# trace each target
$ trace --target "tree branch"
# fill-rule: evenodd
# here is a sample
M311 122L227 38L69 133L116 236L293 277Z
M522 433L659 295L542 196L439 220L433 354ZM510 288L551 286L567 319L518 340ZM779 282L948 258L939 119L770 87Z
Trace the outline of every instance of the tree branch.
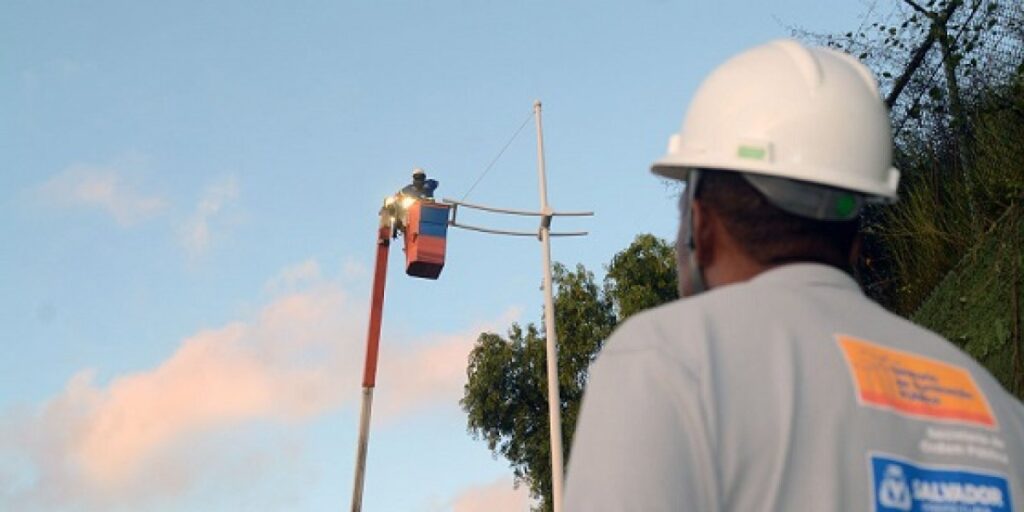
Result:
M906 86L923 61L929 50L936 40L937 26L941 24L944 31L946 22L963 2L959 0L952 0L940 14L925 11L912 0L903 0L917 10L921 11L932 21L932 25L929 29L928 35L921 45L916 49L904 71L894 83L893 87L885 101L887 107L891 109Z
M903 1L915 10L929 18L934 18L935 14L925 9L918 4L913 0L905 0Z
M904 71L894 83L893 87L885 101L888 108L891 109L906 86L923 61L935 40L935 30L929 30L928 36L915 51L912 56L910 61Z

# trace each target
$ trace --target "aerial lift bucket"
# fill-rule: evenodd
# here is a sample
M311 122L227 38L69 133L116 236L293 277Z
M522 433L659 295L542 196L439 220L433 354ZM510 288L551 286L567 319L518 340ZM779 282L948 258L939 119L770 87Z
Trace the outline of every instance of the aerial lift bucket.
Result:
M406 272L409 276L431 279L437 279L444 265L446 248L446 238L450 206L446 204L424 201L417 201L408 208L405 236Z

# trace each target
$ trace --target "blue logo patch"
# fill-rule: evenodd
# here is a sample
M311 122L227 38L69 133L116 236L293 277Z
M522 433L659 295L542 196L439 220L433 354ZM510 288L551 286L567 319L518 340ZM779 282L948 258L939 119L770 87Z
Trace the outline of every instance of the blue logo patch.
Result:
M1000 512L1013 510L1008 482L1005 477L966 468L951 468L939 466L926 466L885 456L872 455L870 459L873 482L874 503L876 512Z

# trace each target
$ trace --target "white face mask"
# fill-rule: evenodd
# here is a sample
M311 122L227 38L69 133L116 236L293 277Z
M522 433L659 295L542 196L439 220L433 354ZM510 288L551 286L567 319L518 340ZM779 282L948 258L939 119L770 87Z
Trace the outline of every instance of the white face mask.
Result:
M700 176L700 170L691 170L686 183L686 187L679 199L680 221L676 244L676 255L679 296L684 297L696 295L707 290L707 285L697 259L695 240L693 234L693 224L692 207Z

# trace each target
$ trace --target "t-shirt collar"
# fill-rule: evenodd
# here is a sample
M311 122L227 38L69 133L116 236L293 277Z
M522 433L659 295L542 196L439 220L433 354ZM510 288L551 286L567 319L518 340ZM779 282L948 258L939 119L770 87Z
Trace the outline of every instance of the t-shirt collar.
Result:
M831 266L818 263L791 263L772 268L759 274L751 279L751 283L784 283L802 285L819 285L832 286L860 291L859 285L848 273Z

